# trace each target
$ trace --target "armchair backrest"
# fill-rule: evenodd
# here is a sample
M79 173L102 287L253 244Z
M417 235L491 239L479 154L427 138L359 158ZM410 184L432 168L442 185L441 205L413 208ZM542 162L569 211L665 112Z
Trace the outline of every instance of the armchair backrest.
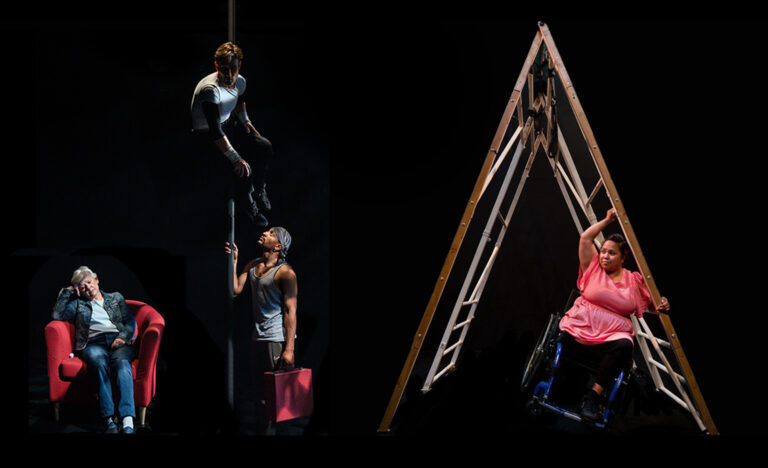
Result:
M165 324L163 317L152 307L145 303L133 300L126 300L126 304L133 314L137 324L136 331L137 329L136 335L141 336L150 324L157 324L162 328Z
M126 304L134 316L137 325L134 335L134 339L140 337L146 330L149 325L156 324L162 329L165 324L163 317L152 307L145 303L133 300L126 300ZM68 333L70 347L74 345L74 336L75 328L73 322L63 321L53 321L57 327L63 327Z

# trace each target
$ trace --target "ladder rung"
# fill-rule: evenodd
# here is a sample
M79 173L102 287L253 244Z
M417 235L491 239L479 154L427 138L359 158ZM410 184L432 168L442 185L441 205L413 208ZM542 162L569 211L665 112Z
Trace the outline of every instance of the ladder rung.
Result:
M672 348L671 344L667 341L656 338L656 341L661 345L666 347L670 349ZM650 340L651 338L647 333L643 332L636 332L637 335L641 336L646 339Z
M474 300L462 302L462 306L465 306L473 304L477 304L479 301L479 299L476 299Z
M682 407L690 412L691 410L687 404L683 400L666 388L662 386L660 389L662 391L666 394L676 402L682 406Z
M502 211L497 211L497 214L500 222L501 222L505 229L508 229L508 225L506 221L501 212Z
M647 361L663 371L669 374L670 370L666 368L667 367L663 364L653 359L650 359ZM676 376L680 379L682 383L686 383L684 376L681 375L676 372L674 372Z
M443 352L443 356L447 355L448 354L463 343L462 341L458 341L444 351Z
M470 318L454 326L452 330L453 331L455 331L468 325L472 320L472 318Z
M451 363L443 369L438 373L435 376L432 380L432 384L433 384L444 374L455 367L455 363Z
M589 197L585 205L586 206L590 205L594 199L597 194L599 189L603 186L603 181L602 176L598 181L592 192Z

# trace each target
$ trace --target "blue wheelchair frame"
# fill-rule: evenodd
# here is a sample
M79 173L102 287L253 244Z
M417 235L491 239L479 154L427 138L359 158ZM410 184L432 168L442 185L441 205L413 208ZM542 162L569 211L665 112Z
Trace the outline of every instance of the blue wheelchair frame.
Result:
M552 411L567 418L580 422L589 422L583 420L580 414L562 408L551 402L549 398L553 383L555 371L559 368L562 350L562 343L558 342L556 344L555 356L552 363L552 371L547 381L540 381L535 387L533 393L533 399L529 402L530 408L534 413L537 413L536 408L539 407ZM612 406L615 401L622 384L626 384L625 379L626 374L624 370L621 370L613 385L609 394L601 420L592 422L595 427L602 429L607 428L612 422L615 415L615 411Z

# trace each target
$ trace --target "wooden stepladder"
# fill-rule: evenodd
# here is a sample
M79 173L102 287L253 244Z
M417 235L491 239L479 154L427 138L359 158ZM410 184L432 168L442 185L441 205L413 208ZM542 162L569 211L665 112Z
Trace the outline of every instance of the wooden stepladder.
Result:
M389 430L451 272L480 199L499 187L481 236L452 309L450 317L421 391L427 393L438 380L455 369L460 352L503 240L537 154L544 151L560 190L579 233L583 232L582 219L592 225L598 220L592 205L596 198L607 201L616 211L619 223L641 273L656 305L660 304L661 297L583 110L547 25L539 22L539 27L498 127L419 326L409 353L378 430L385 433ZM708 410L668 314L662 313L658 316L665 338L657 338L644 318L632 320L640 350L657 390L667 395L691 414L701 431L717 435L717 430ZM558 104L562 109L567 101L584 140L580 143L587 148L597 179L595 186L587 191L558 121ZM525 150L528 156L519 176L517 169ZM514 180L518 184L510 201L507 195ZM491 186L492 179L502 172L504 180ZM596 242L604 242L601 234ZM493 248L488 254L488 248L493 242ZM522 110L526 103L527 113Z

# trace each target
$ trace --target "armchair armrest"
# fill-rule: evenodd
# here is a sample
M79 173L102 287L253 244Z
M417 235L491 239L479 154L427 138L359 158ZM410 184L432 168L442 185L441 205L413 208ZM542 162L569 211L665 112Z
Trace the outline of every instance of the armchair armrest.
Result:
M73 350L74 344L72 339L73 327L71 323L57 320L53 320L47 324L44 330L47 349L47 358L49 362L54 361L57 365L64 359L66 359Z
M150 324L145 330L140 339L140 348L138 354L138 374L136 380L144 379L149 375L154 374L154 367L155 369L163 329L162 325L154 324Z
M138 362L136 368L135 385L134 389L136 404L139 406L148 406L155 394L156 380L156 369L158 353L164 327L164 324L155 322L147 326L145 331L141 335L138 356Z
M69 322L57 320L53 320L47 324L44 331L47 351L47 366L49 381L49 397L51 402L60 401L66 391L70 383L62 380L59 374L59 365L64 359L68 358L73 349L73 325Z

